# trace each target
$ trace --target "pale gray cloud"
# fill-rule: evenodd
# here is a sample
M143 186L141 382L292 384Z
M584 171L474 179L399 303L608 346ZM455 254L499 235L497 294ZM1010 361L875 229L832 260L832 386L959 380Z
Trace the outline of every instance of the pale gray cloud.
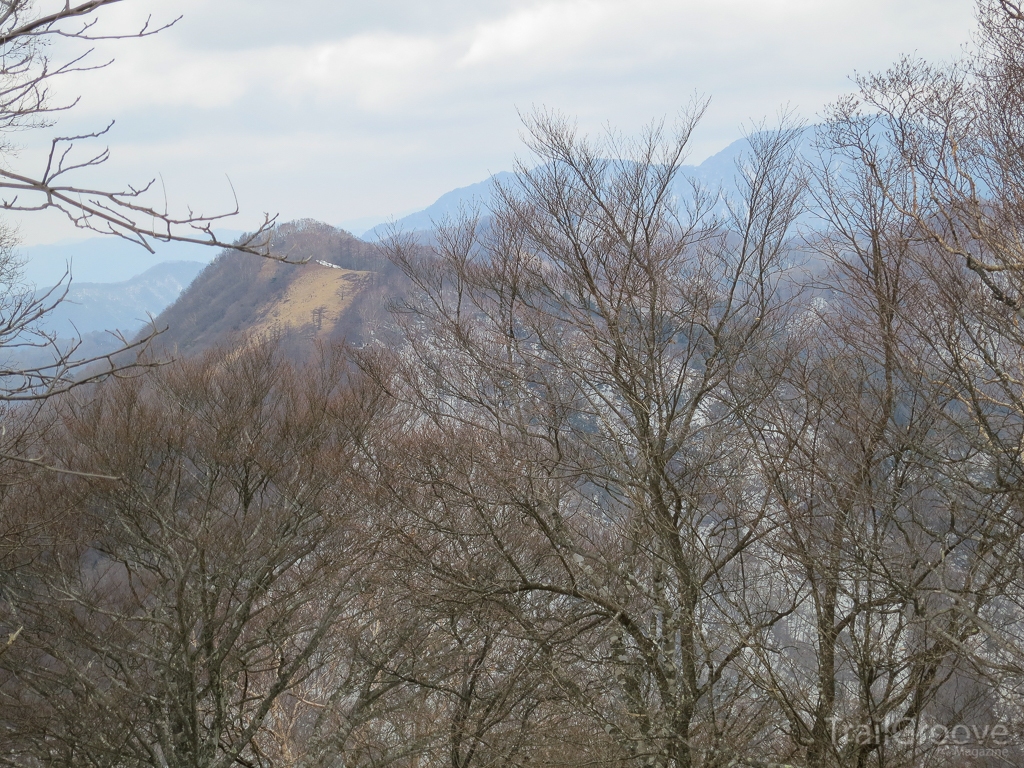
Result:
M119 121L109 137L113 158L97 176L106 185L161 173L171 201L213 208L231 199L223 174L230 175L246 214L235 226L249 226L263 210L278 211L286 218L310 216L334 223L387 216L425 205L441 193L509 167L520 147L518 111L544 104L578 117L583 128L595 131L607 122L632 132L652 118L674 114L696 91L712 96L712 107L694 144L694 161L737 139L746 121L772 115L786 103L812 121L827 102L850 88L849 74L883 68L903 53L950 59L969 38L973 12L972 0L653 0L379 0L375 2L295 0L287 6L266 0L126 0L104 21L111 28L129 28L151 12L159 19L185 14L175 27L153 38L104 45L96 54L117 56L107 70L68 77L57 90L61 96L83 95L78 108L63 117L58 129L65 132ZM33 219L21 224L26 241L41 242L70 234L49 220ZM22 163L38 157L37 136L26 135Z

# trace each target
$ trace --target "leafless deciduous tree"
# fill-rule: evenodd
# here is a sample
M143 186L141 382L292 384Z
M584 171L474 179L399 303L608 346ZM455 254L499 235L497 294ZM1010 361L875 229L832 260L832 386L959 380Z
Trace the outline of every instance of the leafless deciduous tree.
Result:
M130 184L120 191L90 187L88 172L108 159L108 149L89 149L109 128L87 135L54 138L41 168L20 167L13 138L17 131L38 131L52 126L60 113L72 109L76 103L55 101L49 88L55 78L74 72L102 69L106 64L95 59L88 47L94 41L148 37L175 23L173 17L164 22L147 21L141 28L128 30L104 27L104 9L122 0L86 0L78 3L59 0L2 0L0 6L0 151L5 159L0 172L0 211L28 213L50 210L64 215L78 228L127 239L151 251L153 241L190 242L270 257L270 233L275 221L270 217L255 231L234 242L223 242L213 229L218 222L239 212L236 202L231 210L208 216L186 208L179 213L171 210L152 182ZM112 357L90 358L77 355L77 345L58 341L40 328L39 322L67 293L63 285L39 296L22 287L13 248L17 240L10 228L0 231L0 384L0 398L4 403L49 397L83 380L95 379L123 366ZM18 364L12 354L23 347L42 347L53 351L53 363L28 367ZM73 45L65 60L53 57L53 42ZM145 346L146 341L125 345L126 350Z
M90 396L65 401L49 456L90 470L92 477L36 472L20 498L43 522L5 562L2 627L20 638L0 659L0 720L5 764L217 766L289 764L281 755L299 756L316 733L317 719L364 714L351 698L370 694L376 673L358 666L384 654L390 642L373 649L372 627L384 619L373 603L373 572L379 537L353 478L353 449L366 425L358 388L346 388L341 370L330 361L297 377L265 345L206 357L145 378L115 381Z
M107 160L108 150L88 148L107 133L107 128L88 136L55 137L41 168L20 165L13 139L18 131L39 131L51 127L58 115L76 104L54 100L50 88L55 79L70 73L104 68L87 49L92 42L112 39L145 38L175 23L173 17L132 30L104 28L104 11L119 0L85 0L76 3L59 0L1 0L0 5L0 167L0 211L27 213L58 211L81 230L128 239L151 251L154 241L183 241L271 257L270 237L275 219L266 216L260 228L235 242L222 242L214 230L215 224L237 212L237 207L209 216L186 209L176 214L159 195L152 182L129 185L122 190L107 190L89 186L89 171ZM0 432L0 484L12 483L21 470L34 465L72 472L74 468L46 464L40 460L37 442L47 423L41 402L79 385L139 367L136 356L151 342L154 333L133 342L124 339L116 354L94 356L80 353L80 340L59 339L39 322L68 294L66 282L38 293L22 284L15 230L0 223L0 419L4 427ZM5 510L0 523L0 540L16 541L20 528L12 522L17 510ZM71 51L65 59L54 58L54 42ZM45 362L24 363L22 351Z
M1000 522L1005 500L980 491L962 471L970 461L952 375L929 337L938 319L915 221L889 200L901 178L854 164L832 164L828 159L815 184L816 207L825 220L812 245L829 267L818 281L821 291L797 326L804 347L790 358L784 384L750 416L759 464L775 497L782 534L773 540L780 571L790 576L799 607L768 645L758 648L760 688L777 698L803 765L915 765L925 760L951 759L948 745L926 736L930 724L997 723L993 680L976 665L984 644L979 635L979 617L997 605L1015 570L1011 564L1014 539Z
M965 655L985 678L989 698L1003 703L1021 680L1021 559L1018 546L1024 520L1020 496L1024 364L1019 326L1022 310L1024 166L1020 165L1024 118L1024 22L1015 2L979 2L980 25L974 50L960 62L943 68L907 59L883 74L862 78L860 95L836 105L823 137L830 150L865 177L876 199L872 210L888 208L901 223L897 241L877 243L878 276L903 262L904 294L912 300L890 304L903 344L898 360L943 408L946 436L941 444L915 446L938 473L933 488L956 490L940 502L947 524L933 520L928 536L935 543L924 549L942 553L942 564L932 561L931 574L942 578L920 581L948 623L941 642L947 651ZM1002 721L1020 716L1004 709Z
M219 220L235 214L237 210L209 216L187 211L180 216L169 211L164 201L157 205L147 201L154 182L127 187L122 191L108 191L81 186L70 178L107 160L108 150L79 157L75 143L102 136L105 130L88 136L54 138L44 166L36 173L14 171L6 164L0 174L0 188L7 194L0 209L12 211L38 211L52 208L63 213L78 227L126 238L148 248L151 240L176 240L232 248L267 256L267 234L273 220L266 219L263 226L237 243L220 242L212 227ZM49 55L48 44L57 38L89 42L103 39L145 37L159 32L177 21L153 24L149 21L139 29L124 31L106 31L102 26L102 9L124 0L90 0L78 3L59 1L37 3L26 0L4 0L0 5L0 48L4 52L0 73L0 131L45 127L56 113L73 108L73 103L53 103L48 85L55 78L70 72L102 68L104 64L93 61L88 50L70 60L56 61ZM3 142L7 154L11 148L9 142Z
M770 392L779 372L764 364L768 346L777 342L789 317L787 234L799 207L800 185L793 162L795 128L752 135L750 154L737 170L742 192L722 222L711 214L718 199L680 176L688 136L703 109L700 105L685 117L675 137L655 126L634 144L611 137L603 146L579 136L571 123L542 113L526 121L538 165L519 167L519 183L502 189L486 229L472 216L439 230L435 254L424 257L398 236L387 247L419 289L419 298L405 307L409 346L389 387L419 415L408 426L414 437L437 445L418 468L418 483L431 491L411 506L405 526L430 541L433 570L455 589L501 604L538 638L575 634L570 653L555 654L549 666L577 691L577 707L625 758L657 765L689 766L722 764L771 737L764 703L742 671L748 653L793 607L758 546L778 525L750 467L749 445L738 415Z

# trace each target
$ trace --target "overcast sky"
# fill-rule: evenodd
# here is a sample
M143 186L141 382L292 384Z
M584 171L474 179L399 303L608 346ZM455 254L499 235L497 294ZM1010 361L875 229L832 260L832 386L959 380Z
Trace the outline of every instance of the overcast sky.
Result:
M184 15L174 27L149 39L103 44L95 58L117 57L107 69L66 77L55 89L57 98L83 97L46 135L94 129L117 120L107 138L113 158L90 178L93 184L135 183L160 174L171 204L212 210L231 207L230 176L244 214L226 225L238 230L252 225L264 210L279 213L284 220L308 216L359 231L387 218L425 207L444 192L509 168L521 150L518 112L545 105L576 117L586 131L609 124L631 133L652 119L673 115L698 92L713 101L693 146L691 162L698 162L738 138L749 121L772 117L786 104L812 122L829 102L851 89L851 74L883 69L904 53L937 60L951 59L969 39L973 22L972 0L290 0L127 0L105 12L107 29L125 29L152 13L158 21ZM19 224L25 244L53 242L76 234L49 217L24 217ZM43 133L18 134L23 168L37 161Z

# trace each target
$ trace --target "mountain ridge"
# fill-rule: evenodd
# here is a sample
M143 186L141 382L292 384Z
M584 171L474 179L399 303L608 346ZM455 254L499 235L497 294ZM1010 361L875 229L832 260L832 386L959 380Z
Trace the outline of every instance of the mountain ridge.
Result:
M206 267L173 303L155 318L156 327L168 329L155 340L156 349L189 356L233 339L256 336L271 336L283 339L297 358L307 354L320 342L361 341L367 330L367 318L386 302L384 297L394 288L397 270L370 244L337 227L307 219L280 225L275 231L272 252L287 256L291 263L225 251Z
M443 194L425 208L394 220L381 223L362 233L359 237L370 242L378 242L393 231L407 234L427 232L446 217L453 218L463 209L478 207L486 210L492 198L495 183L503 184L514 183L517 173L509 171L500 171L481 181L451 190ZM677 186L685 180L697 181L718 189L726 195L734 195L738 192L736 183L738 171L737 165L751 148L750 137L744 137L733 142L697 165L681 165ZM803 129L796 149L805 159L809 135L816 129L812 126Z
M158 314L175 301L181 293L206 266L201 261L169 261L156 264L140 274L124 281L112 282L71 282L64 298L41 322L42 328L63 337L90 333L96 331L118 331L130 335L148 323L151 316Z

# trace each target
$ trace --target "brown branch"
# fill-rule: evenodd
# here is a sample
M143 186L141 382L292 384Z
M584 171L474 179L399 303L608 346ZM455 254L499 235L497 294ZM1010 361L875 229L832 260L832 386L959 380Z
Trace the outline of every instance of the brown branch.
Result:
M40 458L36 458L20 457L13 454L0 454L0 460L7 460L27 464L38 468L57 473L71 475L85 478L118 481L122 479L121 477L73 470L58 467L48 464Z

